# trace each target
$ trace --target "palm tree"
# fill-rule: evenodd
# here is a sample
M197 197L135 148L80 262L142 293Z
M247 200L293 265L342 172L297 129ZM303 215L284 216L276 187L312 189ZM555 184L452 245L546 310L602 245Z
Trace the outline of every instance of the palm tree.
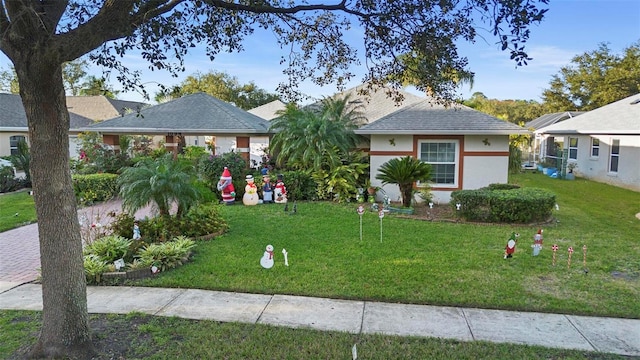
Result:
M395 158L388 161L381 165L375 178L381 180L383 185L390 184L398 184L402 197L404 207L410 207L413 195L413 184L417 181L426 181L430 180L431 174L431 165L410 156L399 158Z
M281 116L271 121L271 129L278 131L273 137L271 143L271 150L277 157L279 165L286 164L291 167L299 169L320 169L323 164L323 159L341 157L353 150L362 139L353 132L365 121L361 111L362 105L353 103L348 96L341 98L327 98L322 101L319 108L310 107L302 109L290 103L285 110L280 113Z
M171 154L167 154L155 160L146 159L123 171L118 180L120 187L120 194L123 199L123 208L133 213L151 203L154 204L160 216L169 216L171 207L175 202L177 206L176 217L181 217L203 197L202 188L195 184L196 178L194 166L187 161L180 159L173 159Z
M17 145L17 154L11 155L10 160L15 167L24 171L25 175L25 180L29 187L31 183L30 172L30 157L29 146L25 140L20 140Z

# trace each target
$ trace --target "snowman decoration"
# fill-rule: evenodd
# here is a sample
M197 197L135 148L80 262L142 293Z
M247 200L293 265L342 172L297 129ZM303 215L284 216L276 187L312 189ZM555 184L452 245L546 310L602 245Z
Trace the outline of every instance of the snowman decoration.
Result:
M254 179L252 175L247 175L246 178L245 194L243 196L243 205L256 205L259 203L259 199L257 191L257 187L255 183Z
M264 253L262 258L260 260L260 264L263 268L268 269L272 268L274 264L274 260L273 251L274 249L272 245L267 245Z

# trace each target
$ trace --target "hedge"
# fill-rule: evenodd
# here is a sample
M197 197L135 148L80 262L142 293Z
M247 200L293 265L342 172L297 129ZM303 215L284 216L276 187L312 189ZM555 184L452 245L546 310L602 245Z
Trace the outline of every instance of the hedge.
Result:
M517 188L505 190L493 190L486 188L477 190L461 190L452 192L450 205L455 208L455 204L460 204L461 208L458 212L465 220L491 222L526 223L545 221L549 219L556 202L555 194L545 189L533 188ZM500 188L498 185L491 188Z
M74 175L73 174L72 179L74 190L78 203L84 205L89 205L95 202L105 201L114 198L118 193L117 179L118 175L107 173L102 174Z

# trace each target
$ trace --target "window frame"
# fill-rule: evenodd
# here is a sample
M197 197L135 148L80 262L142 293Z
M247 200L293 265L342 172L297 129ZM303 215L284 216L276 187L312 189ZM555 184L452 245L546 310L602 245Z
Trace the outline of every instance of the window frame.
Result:
M27 137L23 135L13 135L9 137L9 143L10 155L17 155L18 151L18 144L19 144L21 140L26 142L27 141Z
M609 150L608 171L609 173L616 174L619 172L620 146L620 139L611 139L611 145ZM615 163L615 170L613 170L614 163L613 159L616 158ZM617 152L615 154L614 152L614 148L617 148Z
M600 147L600 139L592 137L591 138L591 150L590 154L591 158L597 158L599 157ZM594 155L594 149L596 153ZM596 143L597 141L597 145Z
M429 182L429 186L433 188L454 189L458 189L461 180L459 172L460 166L461 139L435 138L429 138L427 139L419 139L417 142L417 158L421 161L432 165L432 178ZM453 162L446 161L438 162L429 162L422 159L422 148L423 144L431 144L433 143L443 143L454 144L455 148ZM454 165L453 174L453 183L438 183L433 180L435 176L434 164ZM422 186L419 181L416 186Z
M578 150L579 138L577 137L568 137L567 145L568 151L568 159L573 160L577 160L578 154ZM573 140L575 140L575 145L571 145ZM572 153L573 151L573 155L572 157Z

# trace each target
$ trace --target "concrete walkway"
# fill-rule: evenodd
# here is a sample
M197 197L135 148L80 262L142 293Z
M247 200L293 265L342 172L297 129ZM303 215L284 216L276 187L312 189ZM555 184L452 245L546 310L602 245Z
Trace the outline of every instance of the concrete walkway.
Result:
M464 341L484 341L536 345L553 348L574 349L640 357L640 320L476 309L339 300L280 295L261 295L187 289L174 289L131 287L101 287L87 287L88 310L92 313L116 313L123 314L135 311L161 316L170 316L228 322L254 323L329 331L341 331L357 334L369 334L376 333L403 336L434 337ZM5 232L0 233L0 309L31 310L42 311L41 285L31 283L38 277L40 262L37 224L33 224ZM79 210L79 218L105 223L105 213L122 208L120 202L112 201L93 207ZM136 213L136 217L141 218L149 214L149 208Z
M189 289L177 289L130 287L87 287L88 312L125 314L134 311L160 316L169 316L227 322L238 322L313 329L327 331L340 331L355 334L383 334L403 336L434 337L464 341L483 341L532 345L555 348L583 350L632 356L640 356L640 320L490 310L341 300L295 296L247 294ZM0 283L0 309L42 310L41 285L25 284L14 287L8 283Z

